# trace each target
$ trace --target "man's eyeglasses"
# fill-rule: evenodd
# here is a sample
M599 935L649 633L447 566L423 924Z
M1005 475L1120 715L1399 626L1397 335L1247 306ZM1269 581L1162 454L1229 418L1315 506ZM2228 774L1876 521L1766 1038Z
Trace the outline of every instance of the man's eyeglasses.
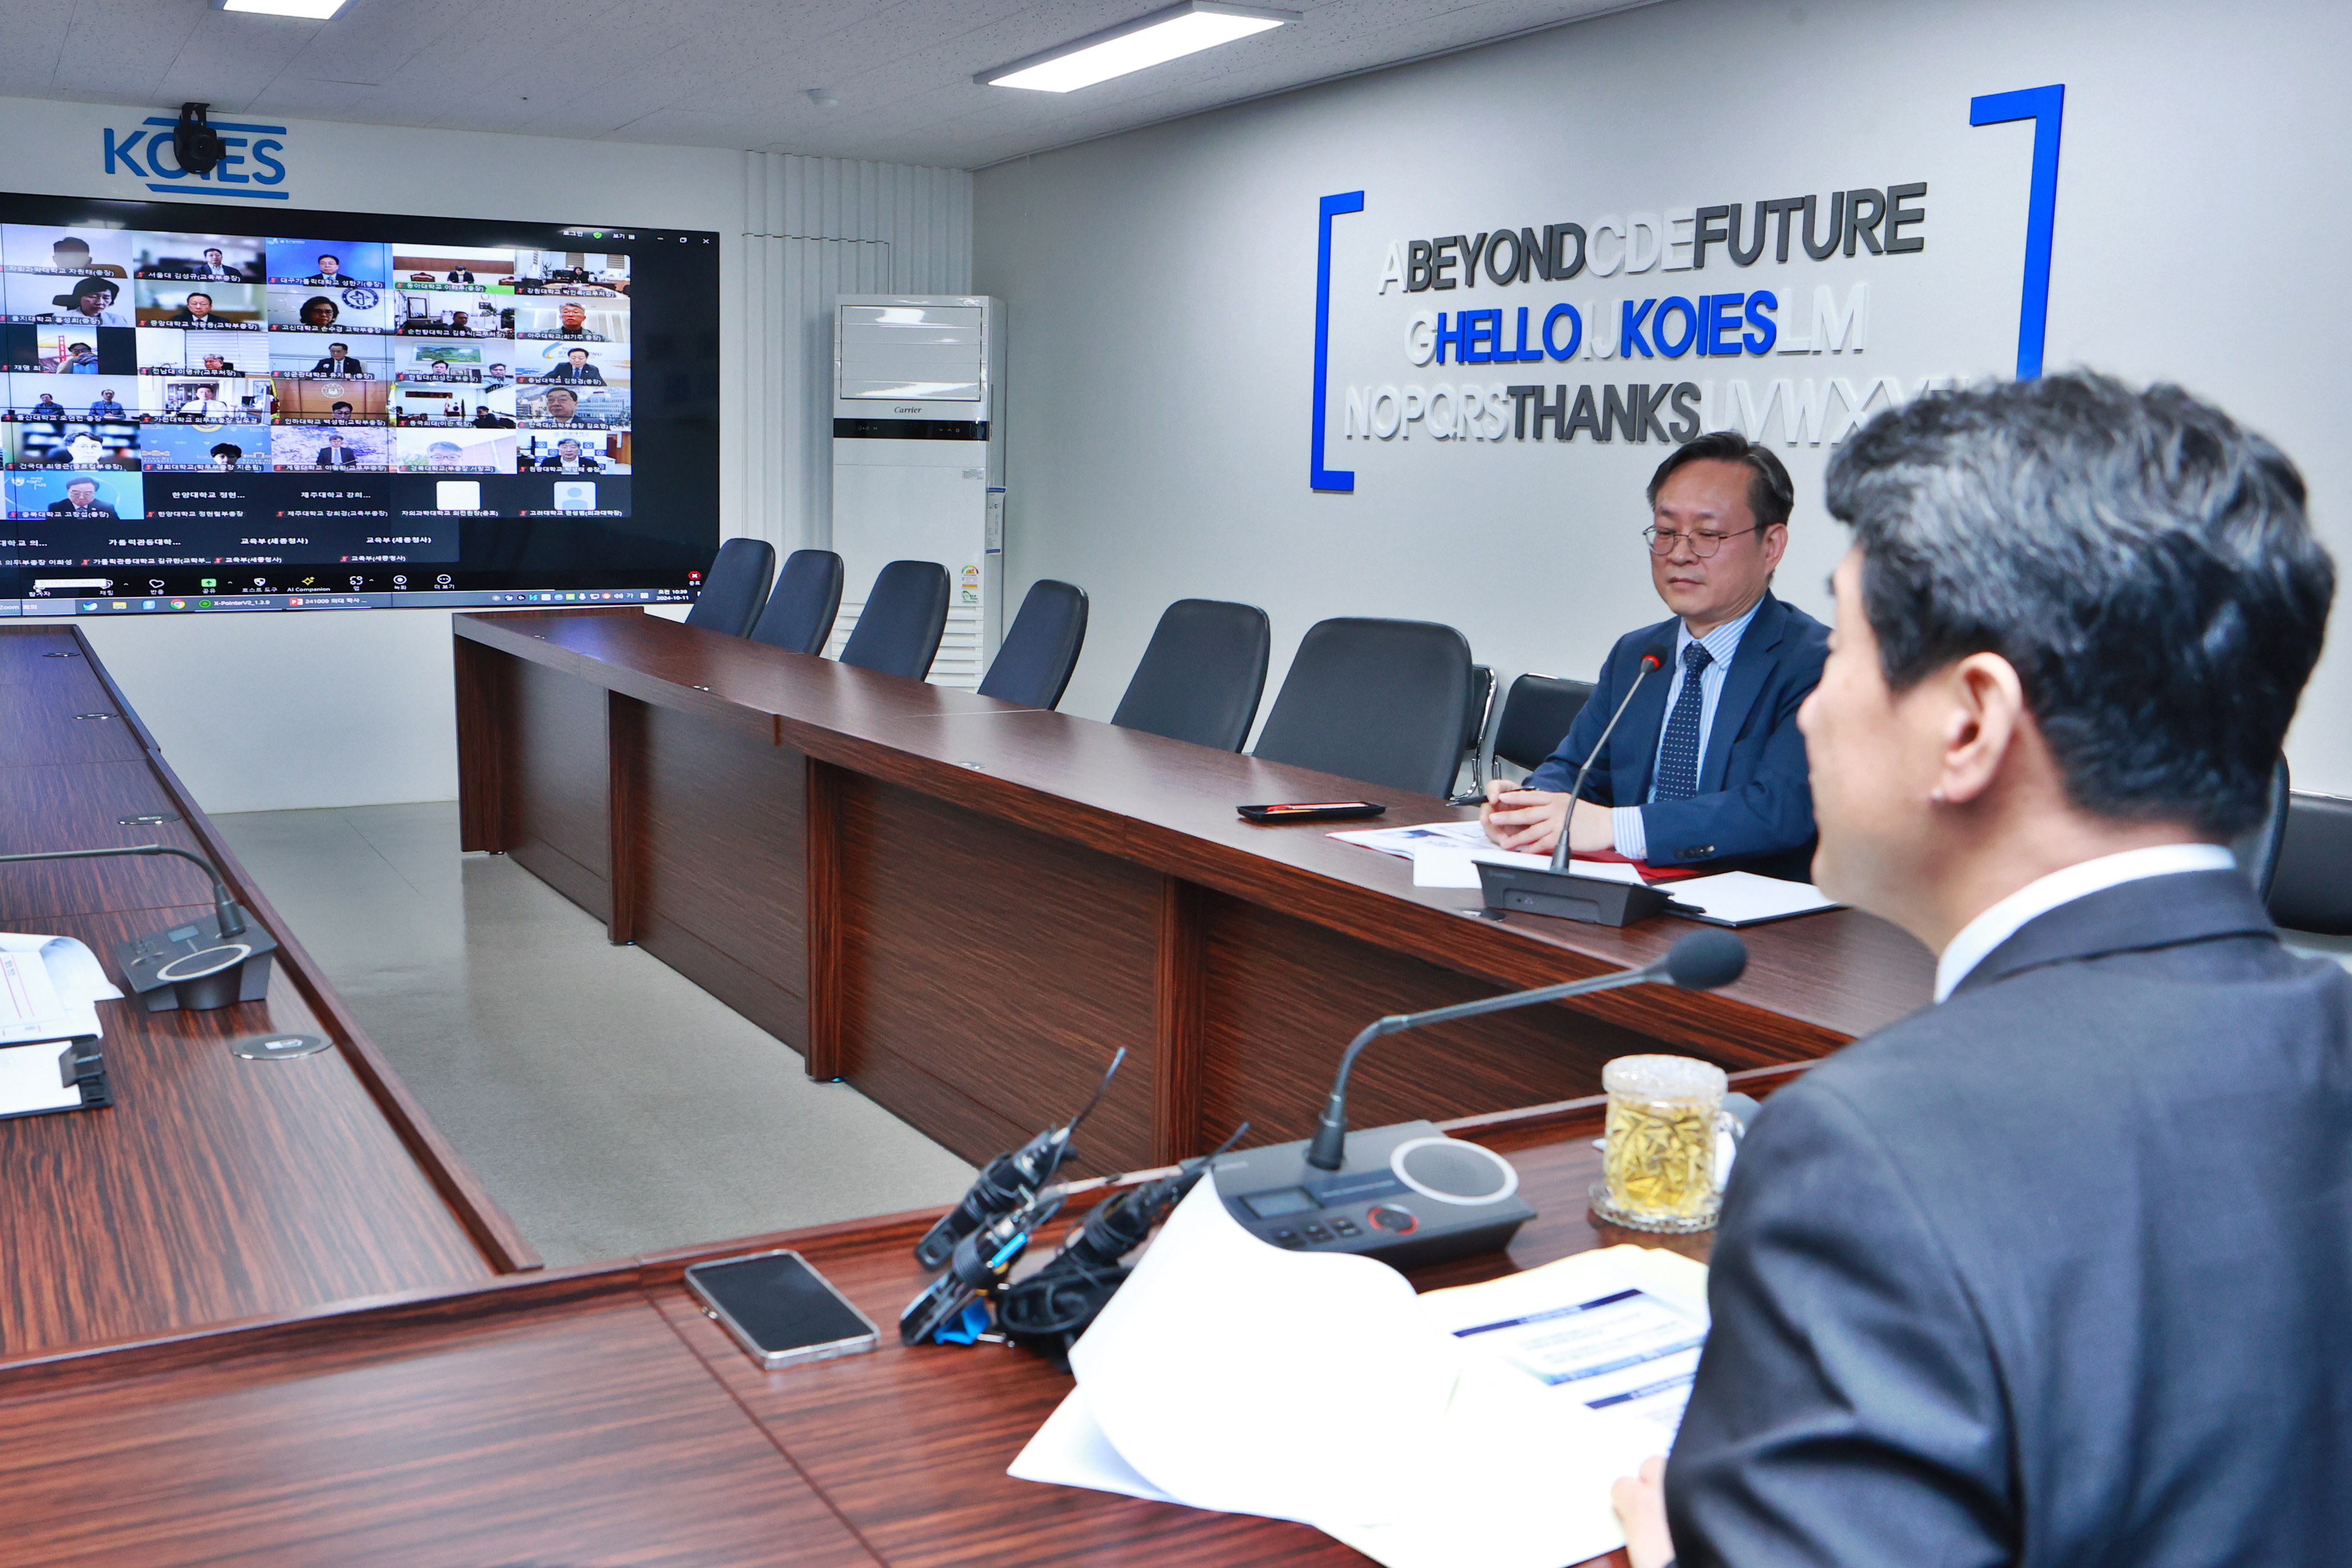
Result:
M1679 543L1687 543L1693 555L1700 559L1713 558L1726 540L1744 534L1760 531L1760 526L1727 533L1704 529L1685 533L1661 528L1654 525L1642 530L1651 553L1662 557L1672 555Z

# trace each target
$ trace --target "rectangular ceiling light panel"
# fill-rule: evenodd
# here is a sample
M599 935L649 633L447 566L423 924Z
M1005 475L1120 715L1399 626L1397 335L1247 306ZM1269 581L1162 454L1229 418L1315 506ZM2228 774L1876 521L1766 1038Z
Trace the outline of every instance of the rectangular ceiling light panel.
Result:
M347 0L215 0L218 8L226 11L286 16L319 20L331 19L342 6Z
M974 77L982 84L1066 93L1300 20L1300 13L1203 0L1190 0L1185 4Z

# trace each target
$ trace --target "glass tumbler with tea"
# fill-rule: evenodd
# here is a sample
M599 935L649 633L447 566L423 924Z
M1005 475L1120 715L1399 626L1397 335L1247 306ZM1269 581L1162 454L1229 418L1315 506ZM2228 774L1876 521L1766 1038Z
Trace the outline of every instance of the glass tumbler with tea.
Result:
M1724 1070L1704 1061L1670 1055L1639 1055L1618 1058L1605 1065L1601 1082L1608 1097L1603 1180L1591 1188L1591 1206L1598 1217L1616 1226L1656 1232L1685 1233L1706 1230L1716 1224L1720 1207L1717 1176L1717 1134L1727 1130L1736 1143L1743 1129L1740 1122L1723 1108L1727 1082Z

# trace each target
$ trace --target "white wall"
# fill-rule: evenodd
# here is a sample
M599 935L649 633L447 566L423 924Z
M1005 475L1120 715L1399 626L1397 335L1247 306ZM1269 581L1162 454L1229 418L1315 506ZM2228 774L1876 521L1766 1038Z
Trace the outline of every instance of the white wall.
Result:
M1297 637L1318 618L1356 612L1450 622L1499 670L1589 674L1617 634L1661 616L1635 535L1658 445L1342 439L1339 387L1447 380L1404 359L1403 323L1414 309L1623 298L1774 286L1786 329L1817 285L1873 284L1869 349L1852 358L1494 366L1485 381L1582 383L1789 378L2007 374L2014 354L2031 127L1969 127L1971 96L2062 82L2067 89L2047 361L2184 382L2279 441L2305 468L2321 531L2352 565L2352 455L2329 413L2349 332L2326 300L2352 233L2340 150L2352 142L2352 106L2334 78L2352 49L2352 11L2316 0L2222 9L2185 0L1978 0L1965 6L1864 0L1676 1L992 168L977 175L974 289L1003 298L1010 314L1008 593L1044 575L1076 581L1094 596L1089 643L1065 706L1100 717L1113 707L1161 607L1184 594L1255 601L1274 616L1276 684ZM1375 290L1387 240L1912 181L1930 183L1923 254L1735 269L1717 256L1705 272L1409 296ZM1363 189L1367 210L1335 222L1329 465L1358 473L1354 495L1310 493L1307 476L1318 198ZM2352 654L2323 663L2289 747L2299 786L2352 794ZM1844 542L1818 503L1827 444L1782 445L1801 496L1780 592L1826 618L1824 579Z
M809 474L829 477L829 431L815 431L779 392L804 370L809 313L824 303L803 281L803 258L773 254L772 219L787 213L782 192L827 193L791 209L802 235L881 243L914 287L968 287L970 176L956 172L678 148L317 122L289 122L285 152L287 206L619 226L712 229L723 235L720 534L764 537L782 549L821 540L807 497ZM214 812L450 798L457 790L447 612L404 611L84 619L84 630L201 802ZM43 193L165 200L121 171L104 172L102 131L131 127L155 110L0 99L0 144L11 152L8 188Z

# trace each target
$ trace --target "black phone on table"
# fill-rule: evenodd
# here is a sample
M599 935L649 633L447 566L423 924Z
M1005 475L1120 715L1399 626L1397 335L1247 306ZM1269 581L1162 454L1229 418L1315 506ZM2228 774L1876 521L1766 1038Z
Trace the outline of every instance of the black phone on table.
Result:
M757 1363L771 1369L870 1351L879 1343L877 1327L796 1251L781 1250L693 1265L685 1270L686 1283L702 1303L705 1313L721 1325Z

